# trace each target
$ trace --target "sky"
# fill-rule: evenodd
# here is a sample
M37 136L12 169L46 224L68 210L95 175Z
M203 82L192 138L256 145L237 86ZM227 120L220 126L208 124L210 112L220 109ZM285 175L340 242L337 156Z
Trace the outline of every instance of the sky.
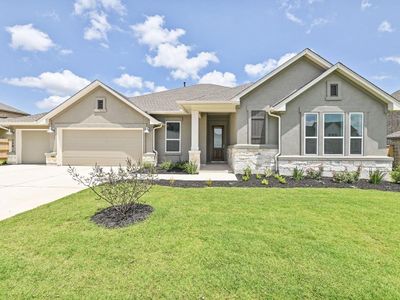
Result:
M252 1L226 0L178 1L76 0L64 1L60 0L24 1L0 1L0 101L33 114L50 110L92 81L97 79L128 96L138 95L170 89L198 83L210 83L233 86L255 81L306 48L310 48L332 63L341 62L389 93L400 90L400 0L276 0Z

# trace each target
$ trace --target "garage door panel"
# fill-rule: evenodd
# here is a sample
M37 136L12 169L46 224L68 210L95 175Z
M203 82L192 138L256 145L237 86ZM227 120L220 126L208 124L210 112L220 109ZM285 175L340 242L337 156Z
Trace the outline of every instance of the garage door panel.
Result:
M45 164L46 160L45 153L50 152L50 137L48 133L44 130L22 130L21 133L22 150L21 153L21 162L24 164Z
M96 163L105 166L125 164L127 158L137 161L141 160L143 151L142 134L142 130L63 130L63 165L93 165Z

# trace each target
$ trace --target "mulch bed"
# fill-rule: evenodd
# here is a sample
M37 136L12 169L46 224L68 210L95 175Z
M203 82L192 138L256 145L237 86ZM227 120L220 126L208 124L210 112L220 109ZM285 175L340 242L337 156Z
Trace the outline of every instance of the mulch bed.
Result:
M383 182L377 185L369 183L368 180L362 179L355 183L351 184L334 182L331 178L323 178L319 180L311 179L305 179L297 181L289 177L285 177L287 183L283 184L281 183L273 177L268 177L269 185L263 185L261 183L262 179L258 179L253 175L248 182L242 181L241 176L237 174L238 181L212 181L210 187L254 187L267 188L271 187L278 188L299 188L303 187L310 188L347 188L370 189L388 191L400 192L400 184L388 182ZM191 188L208 187L208 181L189 181L177 180L173 181L169 180L157 180L156 185L167 186L186 188Z
M102 210L101 210L91 217L91 220L98 225L108 228L116 228L128 226L142 221L148 218L149 216L154 210L152 206L145 204L136 204L131 206L131 207L125 215L118 213L114 207L108 207Z
M188 174L185 171L179 168L173 168L169 170L165 170L160 168L155 169L157 170L157 174Z

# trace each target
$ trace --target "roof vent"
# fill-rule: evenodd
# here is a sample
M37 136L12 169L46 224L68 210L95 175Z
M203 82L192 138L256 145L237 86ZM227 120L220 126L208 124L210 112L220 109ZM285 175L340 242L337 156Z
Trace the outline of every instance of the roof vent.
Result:
M183 87L186 87L186 82L184 80L183 84Z

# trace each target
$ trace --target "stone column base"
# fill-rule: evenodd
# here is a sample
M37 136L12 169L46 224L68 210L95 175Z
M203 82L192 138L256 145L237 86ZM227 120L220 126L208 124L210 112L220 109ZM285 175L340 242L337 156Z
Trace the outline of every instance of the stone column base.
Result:
M45 153L46 159L46 165L57 165L57 159L56 157L57 153L55 152L51 152L49 153Z
M156 164L156 157L155 153L151 152L146 152L148 153L144 153L142 159L142 164L150 164L155 166Z
M17 155L15 154L11 154L9 153L7 157L7 164L13 165L11 164L17 164Z
M197 169L199 172L200 168L200 157L201 151L199 150L190 150L189 152L188 150L189 156L189 161L194 163L197 165Z

